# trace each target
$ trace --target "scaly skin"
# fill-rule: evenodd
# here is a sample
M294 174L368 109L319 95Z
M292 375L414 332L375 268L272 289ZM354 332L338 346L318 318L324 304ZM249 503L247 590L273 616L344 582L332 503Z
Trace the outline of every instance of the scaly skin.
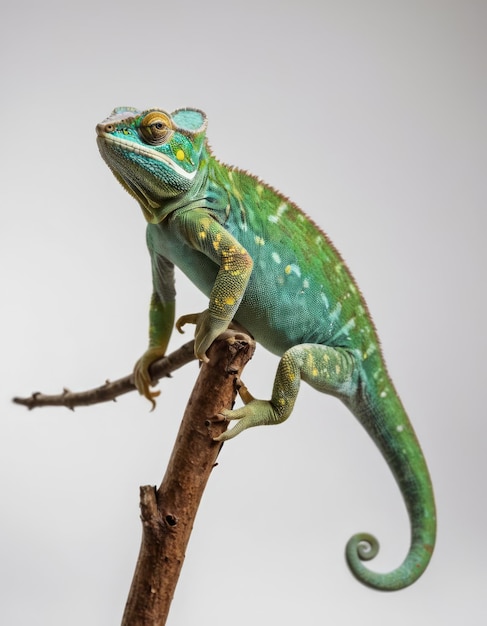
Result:
M434 498L428 470L414 432L385 367L376 332L361 295L347 267L324 233L288 199L248 173L223 165L213 157L206 142L206 117L200 110L182 109L169 114L157 109L145 111L121 107L97 127L99 151L118 180L139 203L148 223L147 241L152 260L153 290L150 312L150 347L137 363L133 375L139 391L153 403L157 393L150 389L149 365L165 353L174 321L174 265L178 266L210 300L207 311L184 316L175 323L180 331L185 323L196 323L195 355L203 361L213 340L234 320L247 329L262 345L281 357L270 401L255 400L244 386L240 392L245 405L237 410L224 412L225 419L239 421L217 439L224 442L249 427L283 422L291 414L302 379L321 392L336 396L345 403L375 441L394 474L403 495L411 522L411 546L403 563L391 573L379 574L367 569L362 562L376 555L379 545L373 535L357 534L347 544L346 559L354 575L363 583L379 590L396 590L410 585L424 572L433 551L436 530Z

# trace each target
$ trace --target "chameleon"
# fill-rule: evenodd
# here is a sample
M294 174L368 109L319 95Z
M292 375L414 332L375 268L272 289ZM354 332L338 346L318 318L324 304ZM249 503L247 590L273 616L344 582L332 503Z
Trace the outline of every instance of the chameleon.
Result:
M429 472L417 437L386 368L377 332L363 297L345 262L326 234L288 198L248 172L219 162L206 142L207 117L200 109L182 108L170 113L157 108L142 111L132 107L118 107L96 127L99 153L123 188L137 201L147 222L146 238L151 260L153 288L149 311L149 346L134 367L134 381L139 392L154 404L159 391L151 389L150 365L165 354L173 327L182 332L185 324L195 324L195 356L207 363L207 351L214 339L234 323L244 328L264 347L280 357L270 400L255 399L243 384L239 390L244 406L233 410L223 410L220 418L236 423L215 439L223 443L250 427L283 423L292 412L301 382L341 400L367 431L389 465L403 497L409 517L411 533L409 549L402 563L391 572L377 573L364 564L378 554L379 543L370 533L357 533L347 543L344 556L352 573L361 583L378 590L390 591L404 588L415 582L425 571L434 549L436 530L435 500ZM208 297L208 308L202 312L183 315L175 322L175 265Z

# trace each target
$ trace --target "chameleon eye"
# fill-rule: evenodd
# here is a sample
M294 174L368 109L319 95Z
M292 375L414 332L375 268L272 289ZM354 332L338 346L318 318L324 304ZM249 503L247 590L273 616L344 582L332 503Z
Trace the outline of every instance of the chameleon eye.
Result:
M151 145L160 145L167 142L173 133L173 125L171 119L165 114L159 111L150 111L142 120L139 129L141 137L145 142Z

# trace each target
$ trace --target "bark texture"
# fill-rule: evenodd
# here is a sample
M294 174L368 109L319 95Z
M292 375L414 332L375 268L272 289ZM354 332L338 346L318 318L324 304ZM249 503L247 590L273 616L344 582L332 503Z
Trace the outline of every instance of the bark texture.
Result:
M161 626L165 624L185 555L186 548L204 489L215 463L222 444L212 440L227 428L227 423L214 419L223 408L231 408L235 398L238 378L244 366L252 356L254 349L253 340L242 334L229 331L225 335L215 341L208 353L211 362L202 365L199 375L188 403L164 478L158 489L152 486L141 487L140 494L141 515L143 530L141 547L121 626Z

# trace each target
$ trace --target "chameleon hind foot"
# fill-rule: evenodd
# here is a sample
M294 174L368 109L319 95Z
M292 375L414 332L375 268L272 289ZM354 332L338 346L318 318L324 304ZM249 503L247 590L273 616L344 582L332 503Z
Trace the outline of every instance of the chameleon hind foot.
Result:
M220 442L226 441L234 437L244 430L254 426L274 424L281 422L284 418L276 410L271 401L259 400L254 398L242 381L239 377L236 382L238 388L238 392L245 406L234 410L225 409L220 412L221 419L225 421L238 420L237 425L213 439Z

